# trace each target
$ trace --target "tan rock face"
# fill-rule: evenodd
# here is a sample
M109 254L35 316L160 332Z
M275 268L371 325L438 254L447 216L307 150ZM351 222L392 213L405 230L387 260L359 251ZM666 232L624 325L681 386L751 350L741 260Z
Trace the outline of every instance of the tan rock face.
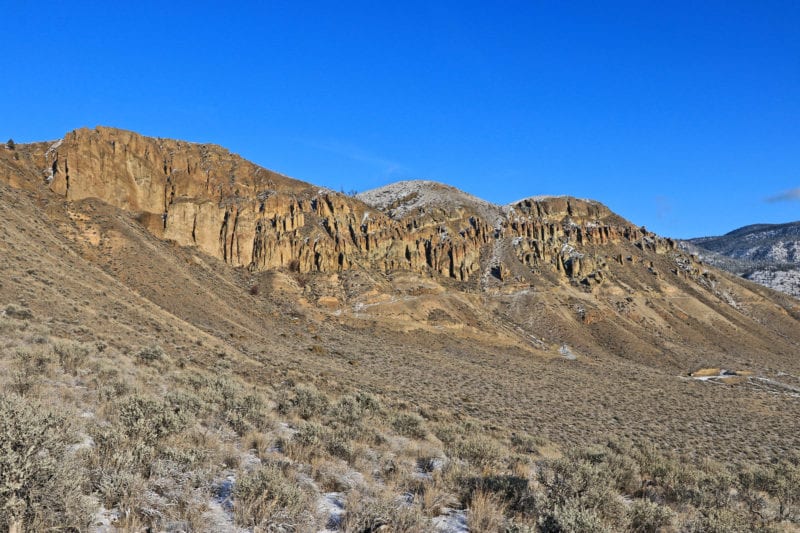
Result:
M546 269L591 285L602 282L606 259L602 246L628 241L649 252L662 253L675 247L673 242L658 237L619 218L599 203L563 197L524 200L506 208L465 203L461 192L446 200L448 188L437 184L437 194L445 200L436 205L420 205L418 192L377 207L404 213L397 219L352 197L315 187L259 167L217 146L143 137L131 132L101 127L72 131L59 143L34 145L35 164L52 191L71 201L94 197L133 213L152 234L185 246L194 246L232 265L258 271L283 267L301 272L336 272L356 268L371 268L385 271L406 270L469 281L492 269L505 281L520 269ZM401 210L403 200L417 201L413 209ZM0 175L19 176L19 168Z

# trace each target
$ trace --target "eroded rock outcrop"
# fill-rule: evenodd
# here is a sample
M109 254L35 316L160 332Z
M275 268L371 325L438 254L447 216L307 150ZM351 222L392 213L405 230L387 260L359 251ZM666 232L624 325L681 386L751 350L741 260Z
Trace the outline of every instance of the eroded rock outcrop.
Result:
M446 186L429 182L412 182L359 195L363 200L330 191L263 169L218 146L146 137L127 131L101 127L75 130L56 143L30 145L27 154L40 178L55 192L71 202L93 197L130 212L155 236L186 246L195 246L227 263L256 270L287 268L301 272L333 272L355 268L376 268L384 271L409 270L469 281L491 268L497 269L497 278L512 278L509 261L517 261L527 269L548 269L588 284L602 282L607 257L601 247L622 242L634 243L646 253L662 253L674 248L674 243L628 223L597 202L566 197L531 198L501 208ZM513 249L511 256L496 257L498 250Z

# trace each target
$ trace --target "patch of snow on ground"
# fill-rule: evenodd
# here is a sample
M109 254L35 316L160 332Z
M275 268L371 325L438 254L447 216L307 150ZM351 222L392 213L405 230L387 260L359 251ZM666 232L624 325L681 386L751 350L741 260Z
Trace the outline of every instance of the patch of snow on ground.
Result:
M331 492L321 495L317 502L317 508L320 514L327 516L326 528L319 533L332 533L340 529L345 512L345 497L344 493L338 492Z
M117 521L122 517L121 513L117 508L107 509L104 506L100 505L99 509L94 516L94 522L93 527L89 530L93 533L106 533L118 530L112 524Z
M431 519L436 532L443 533L469 533L469 531L466 512L462 510L448 510L446 514Z
M566 344L561 344L563 345L559 348L559 352L565 359L572 360L576 360L577 356Z
M201 516L207 531L235 533L244 533L248 531L234 525L232 514L227 511L216 501L211 501L208 506L208 510Z
M73 453L83 449L91 448L95 446L95 443L91 436L85 435L83 440L81 442L73 444L68 447L68 452Z
M447 463L446 459L441 457L435 457L431 458L421 458L417 460L417 464L414 471L413 476L418 479L423 480L432 480L433 473L442 469Z
M233 508L233 491L236 479L234 473L229 473L224 480L215 485L215 495L214 500L224 509L228 512L232 512Z
M48 150L45 153L45 157L47 157L62 145L64 139L60 139L49 146Z
M229 471L225 478L213 486L213 497L208 503L208 509L203 515L203 519L211 531L240 532L245 531L234 526L233 515L233 494L236 478L234 473Z

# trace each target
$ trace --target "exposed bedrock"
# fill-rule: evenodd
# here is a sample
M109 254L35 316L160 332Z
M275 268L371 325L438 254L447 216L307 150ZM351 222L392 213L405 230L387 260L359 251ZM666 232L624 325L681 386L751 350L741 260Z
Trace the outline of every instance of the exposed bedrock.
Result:
M419 203L397 216L398 197L393 203L393 213L379 205L370 206L356 198L318 187L263 169L218 146L144 137L128 131L100 127L73 131L58 143L31 145L37 170L53 192L73 201L94 197L130 212L156 236L187 246L195 246L227 263L256 270L287 268L303 272L333 272L356 268L377 268L385 271L408 270L466 281L476 278L492 264L503 262L502 275L510 276L506 263L511 259L528 269L548 269L573 279L602 281L602 272L612 253L610 245L631 242L647 253L662 253L675 247L674 241L659 237L620 218L598 202L567 197L548 197L527 199L503 208L484 203L478 209L458 195L440 193L436 202ZM513 253L495 259L496 242L509 243Z

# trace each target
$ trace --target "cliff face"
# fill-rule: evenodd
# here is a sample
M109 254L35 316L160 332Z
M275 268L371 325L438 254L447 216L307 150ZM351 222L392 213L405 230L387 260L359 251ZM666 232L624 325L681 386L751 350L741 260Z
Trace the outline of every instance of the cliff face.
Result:
M660 238L617 217L600 203L564 197L529 199L502 208L470 197L452 188L429 182L410 182L413 186L386 188L359 195L363 200L318 188L259 167L217 146L145 137L126 131L102 127L72 131L60 142L28 145L31 159L27 173L45 181L51 190L71 201L94 198L130 212L155 236L186 246L195 246L227 263L257 271L283 267L303 272L336 272L356 268L432 273L466 282L490 275L496 279L524 281L531 269L543 269L590 285L601 281L607 260L623 261L621 256L604 252L604 245L627 242L657 253L673 249L674 242ZM8 181L21 172L5 172Z

